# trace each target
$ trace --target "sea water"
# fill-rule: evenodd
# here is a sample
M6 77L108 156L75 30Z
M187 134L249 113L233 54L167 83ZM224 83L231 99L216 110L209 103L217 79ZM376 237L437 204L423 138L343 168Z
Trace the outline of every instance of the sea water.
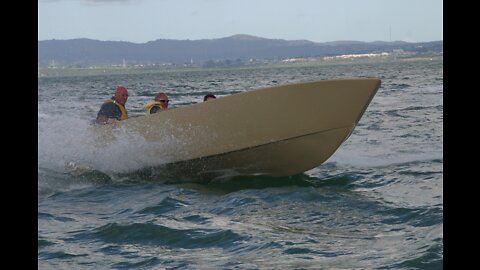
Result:
M182 70L141 74L38 78L38 269L443 269L443 60L425 60L336 65L321 65L199 70ZM126 175L120 172L138 169L142 154L140 141L133 147L126 142L104 152L86 145L89 127L104 100L111 97L117 85L126 86L130 95L126 105L131 117L145 114L143 107L160 89L168 94L171 108L186 106L201 101L204 95L210 92L220 97L264 87L307 81L351 77L378 77L383 83L353 133L325 163L303 174L278 178L254 176L204 183L166 183L161 177L134 173ZM72 171L70 165L84 164L86 168ZM165 148L173 142L165 139Z

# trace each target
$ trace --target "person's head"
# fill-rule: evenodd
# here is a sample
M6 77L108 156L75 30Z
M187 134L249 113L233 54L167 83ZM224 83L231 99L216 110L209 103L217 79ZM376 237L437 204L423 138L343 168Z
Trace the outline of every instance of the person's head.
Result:
M159 92L155 97L154 100L158 102L162 103L162 105L164 108L168 108L169 100L167 95L163 92Z
M125 104L128 98L128 92L126 88L122 86L118 86L115 93L114 98L115 101L122 105L126 105Z
M216 99L216 96L212 94L208 94L204 96L203 101L206 101Z

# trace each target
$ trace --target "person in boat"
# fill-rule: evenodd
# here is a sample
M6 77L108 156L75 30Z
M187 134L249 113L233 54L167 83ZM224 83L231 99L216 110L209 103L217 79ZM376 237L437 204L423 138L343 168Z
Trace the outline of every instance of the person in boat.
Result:
M168 96L163 92L159 92L155 97L153 102L151 102L145 105L144 107L147 111L150 115L151 114L166 110L168 109L169 101Z
M118 86L114 95L103 103L98 113L97 112L97 117L95 121L96 124L110 124L115 123L122 120L128 119L128 114L126 109L125 104L128 98L128 90L122 86Z
M212 94L208 94L204 96L203 100L204 102L209 100L213 100L216 99L216 96Z

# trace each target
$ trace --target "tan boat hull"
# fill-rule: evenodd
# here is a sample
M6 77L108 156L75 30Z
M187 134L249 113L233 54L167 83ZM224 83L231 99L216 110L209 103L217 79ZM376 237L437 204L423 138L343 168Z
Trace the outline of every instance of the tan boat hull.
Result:
M100 126L99 129L111 132L116 128L123 128L131 133L140 135L148 142L160 142L166 139L174 139L170 147L153 148L145 154L154 159L158 157L161 167L180 177L226 174L262 174L276 176L285 176L297 174L319 166L333 154L353 130L380 86L380 80L368 78L357 78L353 79L328 80L286 85L260 89L218 98L216 100L192 105L142 117L136 117L120 122L118 127Z

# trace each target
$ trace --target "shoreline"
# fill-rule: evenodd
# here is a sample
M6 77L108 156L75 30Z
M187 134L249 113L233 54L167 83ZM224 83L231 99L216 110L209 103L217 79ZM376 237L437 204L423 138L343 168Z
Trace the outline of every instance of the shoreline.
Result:
M140 74L163 73L222 70L227 69L231 70L252 69L279 68L319 66L344 65L367 64L400 62L431 61L443 61L443 55L417 55L408 57L393 57L395 56L379 57L353 58L347 59L330 59L328 60L316 58L306 58L308 59L299 58L293 61L274 61L267 63L230 67L195 67L189 66L185 67L177 66L173 67L143 66L128 66L124 67L106 66L87 67L83 68L65 67L38 67L38 79L43 78L55 78L64 77L87 76L123 75Z

